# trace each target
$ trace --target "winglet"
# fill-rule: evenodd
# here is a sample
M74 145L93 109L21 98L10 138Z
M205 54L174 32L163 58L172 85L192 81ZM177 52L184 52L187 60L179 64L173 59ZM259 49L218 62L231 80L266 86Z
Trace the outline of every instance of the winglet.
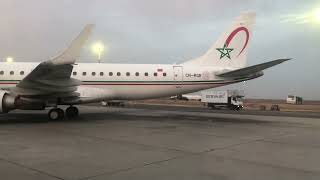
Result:
M92 24L87 24L77 38L73 40L70 46L60 55L47 62L57 65L74 64L77 59L78 58L79 58L81 50L84 45L88 39L91 33L92 29L94 25Z

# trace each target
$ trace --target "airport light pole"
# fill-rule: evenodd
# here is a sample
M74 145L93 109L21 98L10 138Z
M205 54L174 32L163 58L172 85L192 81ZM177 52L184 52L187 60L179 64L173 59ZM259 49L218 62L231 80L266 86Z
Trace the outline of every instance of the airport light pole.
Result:
M6 60L7 63L11 63L15 60L10 56L9 55L6 59Z
M320 8L319 8L315 10L313 14L313 16L314 20L318 23L320 23Z
M92 49L93 53L97 55L98 59L98 63L101 63L101 57L104 50L104 45L100 42L96 42L92 47Z

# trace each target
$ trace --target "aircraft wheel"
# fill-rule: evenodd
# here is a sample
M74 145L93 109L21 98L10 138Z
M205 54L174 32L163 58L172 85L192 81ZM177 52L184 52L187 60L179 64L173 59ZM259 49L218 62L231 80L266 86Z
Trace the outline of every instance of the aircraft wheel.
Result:
M72 118L78 117L79 115L79 111L77 107L71 106L66 109L66 113L67 117L71 119Z
M50 120L59 120L64 118L64 111L62 109L58 108L54 108L49 111L48 116Z

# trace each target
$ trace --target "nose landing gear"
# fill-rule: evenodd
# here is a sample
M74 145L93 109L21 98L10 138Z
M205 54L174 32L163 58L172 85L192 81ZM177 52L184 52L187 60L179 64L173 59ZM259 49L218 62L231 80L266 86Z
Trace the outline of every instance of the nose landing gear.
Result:
M55 108L51 109L48 113L48 116L50 120L62 120L65 116L65 115L70 119L75 118L79 116L79 111L77 107L71 106L66 109L66 113L60 108Z

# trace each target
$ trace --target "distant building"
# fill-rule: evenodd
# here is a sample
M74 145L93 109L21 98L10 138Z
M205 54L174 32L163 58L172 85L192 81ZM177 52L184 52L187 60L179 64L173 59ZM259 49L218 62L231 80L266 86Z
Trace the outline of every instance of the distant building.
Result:
M286 101L288 104L302 104L303 100L303 98L298 96L290 95L288 95Z

